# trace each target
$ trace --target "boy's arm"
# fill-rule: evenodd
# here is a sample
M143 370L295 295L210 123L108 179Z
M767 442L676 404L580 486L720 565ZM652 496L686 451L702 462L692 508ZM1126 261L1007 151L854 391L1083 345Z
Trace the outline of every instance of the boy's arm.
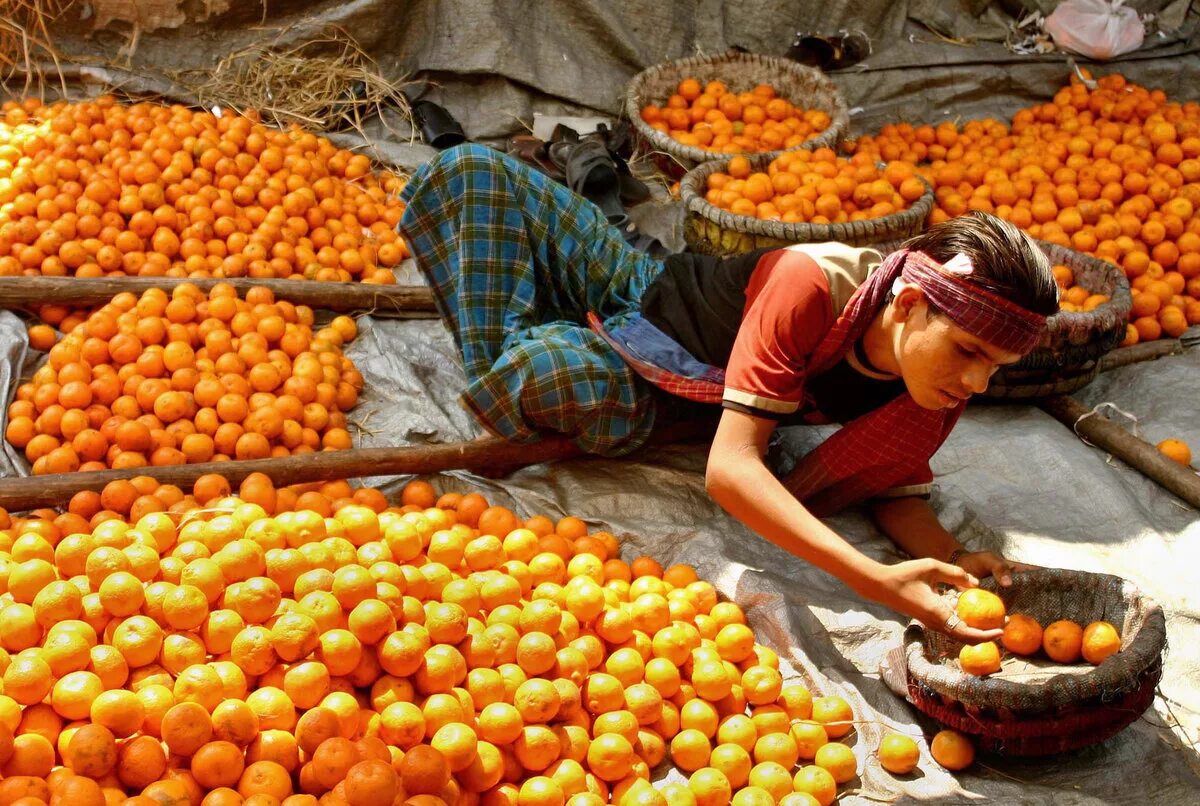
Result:
M912 497L878 499L873 506L873 514L877 524L897 545L914 558L927 557L949 563L954 555L954 563L977 577L993 576L1004 586L1011 584L1011 571L1029 567L1012 564L996 553L987 551L966 552L957 538L943 527L926 499Z
M861 554L811 513L785 489L762 461L769 437L775 426L774 421L726 408L722 414L709 456L705 485L715 501L753 531L791 553L836 576L861 595L921 621L934 630L947 631L960 640L976 643L998 637L999 631L974 630L961 623L949 629L947 625L954 611L933 591L933 584L949 584L964 588L977 584L976 578L962 568L934 559L921 559L885 566Z

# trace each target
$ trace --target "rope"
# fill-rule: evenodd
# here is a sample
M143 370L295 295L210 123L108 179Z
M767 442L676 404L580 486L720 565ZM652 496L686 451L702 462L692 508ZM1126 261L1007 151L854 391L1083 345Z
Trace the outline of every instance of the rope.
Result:
M1073 431L1080 440L1091 447L1097 447L1084 436L1079 433L1079 424L1087 418L1096 415L1102 415L1102 409L1109 408L1132 422L1131 434L1138 438L1138 418L1134 415L1119 408L1116 404L1107 401L1096 405L1092 410L1078 417L1072 427ZM1111 460L1111 453L1109 457Z

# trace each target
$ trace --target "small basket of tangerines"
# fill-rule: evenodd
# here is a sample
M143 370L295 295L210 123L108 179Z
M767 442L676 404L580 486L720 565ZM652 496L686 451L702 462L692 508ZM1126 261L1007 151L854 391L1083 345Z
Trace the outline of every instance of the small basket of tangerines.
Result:
M1110 575L1058 569L1037 569L1014 574L1011 586L1002 588L989 578L978 588L954 594L957 614L967 625L981 629L1004 629L1000 640L969 646L915 623L905 631L904 647L909 699L917 708L944 725L970 736L981 750L1008 755L1036 756L1068 751L1105 740L1139 718L1152 701L1162 670L1166 623L1161 608L1125 579Z

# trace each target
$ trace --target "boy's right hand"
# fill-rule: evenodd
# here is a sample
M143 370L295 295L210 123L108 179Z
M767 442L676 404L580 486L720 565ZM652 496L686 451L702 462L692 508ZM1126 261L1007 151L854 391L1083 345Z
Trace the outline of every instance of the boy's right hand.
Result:
M869 597L922 622L927 628L941 632L965 643L974 644L997 639L1002 635L1002 629L980 630L967 626L948 603L936 591L934 586L941 584L952 585L960 590L978 586L978 580L960 567L928 558L884 566L871 590L862 591Z

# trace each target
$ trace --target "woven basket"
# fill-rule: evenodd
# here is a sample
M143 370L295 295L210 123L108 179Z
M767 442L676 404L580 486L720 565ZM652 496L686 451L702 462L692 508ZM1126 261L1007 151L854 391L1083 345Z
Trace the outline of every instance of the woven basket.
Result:
M1061 569L1040 569L1013 574L1013 585L1002 589L990 578L980 585L999 594L1009 612L1026 614L1044 625L1066 617L1083 625L1102 619L1120 629L1123 649L1098 665L1057 666L1045 658L1009 660L999 674L982 678L962 672L956 659L962 644L913 622L904 633L904 650L909 697L917 708L944 725L969 735L981 750L1008 755L1045 755L1072 750L1105 740L1138 719L1153 700L1155 687L1162 674L1162 657L1166 642L1165 620L1161 608L1129 582L1116 576Z
M1077 282L1092 292L1109 296L1110 301L1089 312L1061 312L1048 318L1046 331L1038 347L1015 364L998 370L980 399L1003 400L1021 399L1025 400L1072 393L1093 381L1099 371L1100 359L1123 341L1132 301L1128 280L1119 268L1109 263L1055 244L1038 240L1039 246L1053 264L1065 265L1073 270ZM904 245L898 241L878 245L884 255Z
M690 168L711 160L726 160L738 154L707 151L680 143L668 135L653 128L641 118L641 108L649 103L664 104L684 78L695 78L703 84L713 80L722 80L733 93L748 91L761 82L771 85L780 97L785 98L799 108L821 110L830 115L830 127L797 147L815 148L836 146L849 124L848 111L833 82L822 72L785 58L732 51L721 55L691 57L650 67L635 76L626 89L625 112L645 149L668 156L656 160L662 170L674 178L679 178ZM782 151L762 152L772 158Z
M830 224L790 223L761 220L753 217L738 215L709 203L705 197L708 176L727 167L728 160L705 163L687 173L680 185L681 198L687 210L684 228L684 235L690 251L721 257L740 254L762 248L786 246L791 244L835 241L855 246L864 246L913 236L921 232L934 203L934 192L926 184L926 193L907 209L883 217L851 222ZM764 154L751 158L751 164L758 170L764 170L774 157Z

